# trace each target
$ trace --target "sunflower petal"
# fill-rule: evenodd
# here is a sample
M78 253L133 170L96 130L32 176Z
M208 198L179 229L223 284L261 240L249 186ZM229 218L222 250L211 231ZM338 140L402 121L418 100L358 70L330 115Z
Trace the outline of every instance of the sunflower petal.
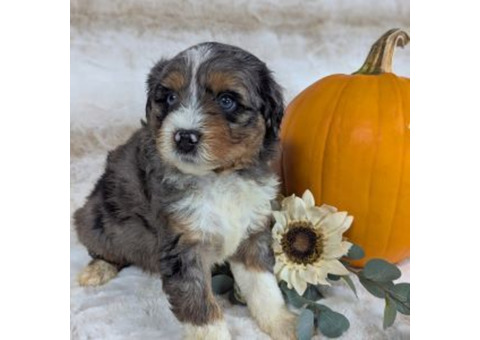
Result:
M350 247L343 244L345 242L340 242L335 244L324 246L322 256L322 258L327 259L337 259L345 255Z
M308 208L307 213L309 219L312 223L313 225L318 227L318 224L324 220L327 216L336 212L336 208L330 206L323 204L325 205L323 205L319 207L313 206L315 207Z
M346 275L349 273L347 269L337 260L328 260L324 262L327 269L328 273L336 275Z
M273 211L273 216L276 222L277 225L278 223L281 227L282 231L284 230L287 225L287 218L285 213L278 211Z
M352 246L353 244L347 241L342 241L341 244L341 246L343 254L342 256L346 255Z
M340 228L342 231L342 233L348 230L350 227L353 221L353 216L347 216L344 221L340 227Z
M317 268L312 265L307 265L305 269L306 270L301 271L301 277L307 282L312 284L316 284L317 282L317 276L318 276L317 272Z
M339 210L336 207L325 204L321 204L323 205L319 207L324 211L329 213L330 214L336 213Z
M286 265L288 264L288 262L284 253L280 253L275 255L275 261L277 262L281 262Z
M279 241L277 242L281 242L281 240L285 231L286 230L282 230L282 228L280 224L276 222L272 229L272 235L273 239Z
M283 249L280 243L274 238L273 242L272 243L272 248L275 254L281 254L283 251Z
M294 197L294 199L290 208L288 212L292 220L303 220L307 219L306 209L305 204L302 199L298 197Z
M279 282L283 280L284 281L286 282L289 289L293 288L292 287L290 280L290 272L287 265L285 265L279 272L277 275L277 278Z
M290 278L292 285L299 295L303 295L307 287L307 282L304 281L300 276L298 271L297 270L293 270L290 274Z
M325 231L325 229L322 233L323 237L324 237L327 244L334 244L339 245L343 238L343 232L337 229L338 230L331 230Z
M282 200L281 205L283 211L288 211L293 204L293 203L295 196L296 195L292 195L287 197Z
M280 261L276 261L276 262L273 269L275 275L276 275L281 272L281 271L285 266L285 264L284 263Z
M326 274L325 276L319 276L317 280L317 284L330 286L331 284L327 279L327 278Z
M330 282L327 281L327 277L328 273L327 269L324 265L325 261L318 261L314 266L316 269L316 275L317 273L316 279L317 281L316 282L317 284L330 285Z
M347 216L347 212L337 212L327 216L321 223L321 227L328 233L331 232L335 232L341 229L342 226Z
M307 209L307 216L310 222L315 226L316 226L329 214L316 207L312 207Z
M310 190L307 189L303 194L302 196L302 200L304 201L306 208L309 208L315 206L315 202L314 197Z

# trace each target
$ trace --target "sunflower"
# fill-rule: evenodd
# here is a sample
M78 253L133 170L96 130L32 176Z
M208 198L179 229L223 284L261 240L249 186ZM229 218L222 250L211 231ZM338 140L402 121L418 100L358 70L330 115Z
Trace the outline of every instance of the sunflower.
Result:
M279 282L283 280L288 284L288 288L294 288L298 294L303 295L309 283L314 285L319 284L329 285L327 274L347 275L348 271L338 259L347 253L352 244L344 240L342 235L351 225L353 217L344 212L337 212L336 208L325 204L319 207L315 206L314 197L308 189L301 198L294 195L284 198L281 203L281 210L273 212L275 223L272 230L273 240L273 248L276 260L274 271Z

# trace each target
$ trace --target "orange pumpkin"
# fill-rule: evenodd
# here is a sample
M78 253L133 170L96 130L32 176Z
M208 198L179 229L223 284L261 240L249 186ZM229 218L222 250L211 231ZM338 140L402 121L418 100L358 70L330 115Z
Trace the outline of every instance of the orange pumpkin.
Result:
M354 216L354 223L346 235L351 241L360 245L365 250L366 258L353 264L361 266L370 258L383 258L395 263L409 256L410 243L409 220L410 191L409 120L410 82L408 78L400 77L392 73L392 64L394 48L408 43L409 37L404 31L393 29L384 34L373 46L363 66L352 75L336 74L317 81L302 92L288 105L281 129L282 152L281 157L281 173L285 195L295 194L300 195L307 189L311 190L318 204L325 203L347 211Z

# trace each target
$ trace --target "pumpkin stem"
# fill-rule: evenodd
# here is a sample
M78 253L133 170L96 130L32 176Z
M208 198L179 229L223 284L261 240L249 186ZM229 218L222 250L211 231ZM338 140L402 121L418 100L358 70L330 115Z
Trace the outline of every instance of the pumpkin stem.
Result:
M388 31L379 38L373 45L362 67L353 74L359 74L372 75L390 72L392 72L393 58L395 47L398 46L403 47L409 43L410 37L404 30L396 28Z

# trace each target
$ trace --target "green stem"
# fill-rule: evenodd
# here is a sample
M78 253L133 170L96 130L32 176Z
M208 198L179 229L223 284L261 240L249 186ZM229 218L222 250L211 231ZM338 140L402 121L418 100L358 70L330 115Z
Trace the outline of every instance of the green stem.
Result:
M393 67L393 57L396 46L403 47L409 43L410 37L406 32L400 29L391 29L379 38L373 45L364 63L360 69L352 74L375 75L385 73L392 73Z

